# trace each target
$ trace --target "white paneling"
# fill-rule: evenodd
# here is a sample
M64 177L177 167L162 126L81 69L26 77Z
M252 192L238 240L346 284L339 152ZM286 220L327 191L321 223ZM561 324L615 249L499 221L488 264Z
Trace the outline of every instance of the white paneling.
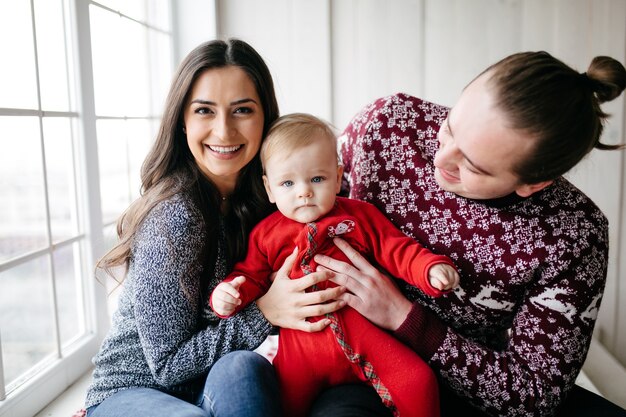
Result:
M554 22L555 18L555 11L557 0L528 0L523 3L521 14L521 27L520 31L521 41L521 50L532 51L546 50L547 45L553 45L555 36L557 32Z
M511 53L519 51L521 20L522 0L497 1L479 0L469 2L461 0L426 0L426 8L425 31L426 35L425 50L425 89L423 98L445 105L452 106L456 101L462 89L477 75L489 65Z
M419 0L398 0L386 2L383 8L379 0L343 0L332 2L333 66L333 81L334 123L341 129L345 127L354 114L366 104L377 98L402 91L417 95L421 93L423 81L422 71L423 63L423 2Z
M280 107L282 114L293 112L309 112L330 121L332 117L331 98L331 90L330 16L328 0L265 0L261 2L254 0L219 0L218 5L218 13L220 21L220 38L237 37L250 43L264 58L273 75Z
M172 1L172 17L174 32L174 58L176 67L190 51L203 42L214 39L217 35L216 22L216 7L215 0L184 0L184 1Z

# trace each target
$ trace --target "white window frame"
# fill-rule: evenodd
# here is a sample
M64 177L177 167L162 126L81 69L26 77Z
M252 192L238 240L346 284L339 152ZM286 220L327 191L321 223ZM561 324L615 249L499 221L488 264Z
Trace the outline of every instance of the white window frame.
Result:
M50 252L55 248L82 241L83 264L82 273L87 332L84 337L72 344L70 351L65 348L61 357L61 347L57 346L57 358L36 370L32 377L6 396L4 388L2 356L0 350L0 416L33 416L93 367L91 361L109 327L110 319L107 302L107 289L95 279L93 266L98 258L106 252L104 230L107 226L102 221L95 107L89 8L92 3L112 11L92 0L69 0L69 26L71 30L66 35L72 38L67 40L72 44L74 71L77 80L69 88L76 91L76 112L52 112L36 110L0 109L0 116L35 116L40 118L53 116L73 118L77 122L78 164L76 171L80 179L79 188L84 206L82 212L83 233L61 242L50 243L48 247L4 264L0 270L6 270L18 264ZM172 57L177 55L175 38L172 33ZM168 0L173 15L174 1ZM35 1L30 0L32 12ZM35 49L38 41L34 35ZM81 407L82 403L77 405L77 409Z

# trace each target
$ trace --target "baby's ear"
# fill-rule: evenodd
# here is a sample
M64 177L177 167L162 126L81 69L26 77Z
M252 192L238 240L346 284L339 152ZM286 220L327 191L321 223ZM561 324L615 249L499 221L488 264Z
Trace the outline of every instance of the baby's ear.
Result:
M339 193L341 190L342 181L343 177L343 165L339 164L338 166L337 173L337 180L336 193Z
M270 184L269 186L269 181L266 175L263 175L263 181L266 192L268 196L268 198L271 203L275 203L276 202L271 191Z

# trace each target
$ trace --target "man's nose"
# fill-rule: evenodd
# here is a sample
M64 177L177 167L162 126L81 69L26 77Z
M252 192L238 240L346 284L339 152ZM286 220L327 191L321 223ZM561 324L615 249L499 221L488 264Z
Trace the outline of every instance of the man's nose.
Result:
M456 166L462 157L462 154L454 142L455 141L446 141L445 144L440 141L440 147L435 156L434 165L439 168L447 169L451 169L451 167Z

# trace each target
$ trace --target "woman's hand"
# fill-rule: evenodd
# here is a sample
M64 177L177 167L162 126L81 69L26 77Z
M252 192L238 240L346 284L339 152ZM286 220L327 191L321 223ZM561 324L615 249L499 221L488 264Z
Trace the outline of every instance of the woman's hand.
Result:
M270 288L267 293L256 301L258 307L269 322L275 326L311 332L320 331L331 322L326 318L313 323L305 320L309 317L321 316L335 311L345 306L346 302L340 297L347 290L340 286L312 292L305 292L305 290L317 283L328 280L333 274L328 271L315 272L298 279L291 280L288 275L291 270L297 254L297 248L293 253L288 257L277 273Z
M320 266L317 271L333 271L334 275L330 280L341 286L347 288L347 292L342 295L340 299L345 300L347 304L356 310L370 321L382 328L394 331L403 323L412 307L412 303L404 296L390 278L386 276L374 267L357 251L345 241L339 238L335 238L334 243L349 259L352 265L323 255L316 255L314 259Z

